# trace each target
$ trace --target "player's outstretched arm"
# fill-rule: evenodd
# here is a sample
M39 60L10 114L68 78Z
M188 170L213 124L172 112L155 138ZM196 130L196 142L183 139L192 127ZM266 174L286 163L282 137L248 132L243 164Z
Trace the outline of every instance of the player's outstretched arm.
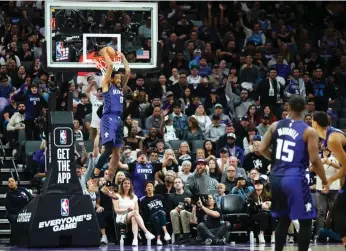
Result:
M312 169L321 179L323 185L327 185L327 181L323 164L319 155L318 142L319 138L318 134L314 129L310 128L307 128L304 134L304 139L306 140L311 164L312 165Z
M333 133L329 136L328 145L328 149L334 154L335 158L339 161L340 167L335 175L329 178L328 183L330 184L339 179L343 178L346 174L346 154L343 148L342 140L343 138L342 136L341 138L339 133Z
M272 143L272 135L274 132L277 126L277 122L274 122L268 129L264 136L260 144L259 150L260 152L266 159L271 160L272 154L271 150L270 152L270 147Z
M108 92L110 80L111 80L111 76L113 71L113 63L107 52L107 47L103 47L105 48L101 49L100 54L105 58L106 66L106 73L104 77L103 76L102 85L102 92Z
M131 72L128 61L127 60L124 54L122 52L121 55L122 61L124 65L124 70L125 70L123 79L122 80L122 88L123 88L127 85Z

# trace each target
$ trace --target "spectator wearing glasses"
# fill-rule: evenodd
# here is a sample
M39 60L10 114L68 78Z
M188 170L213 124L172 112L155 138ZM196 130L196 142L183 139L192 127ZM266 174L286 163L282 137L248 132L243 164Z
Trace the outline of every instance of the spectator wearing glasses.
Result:
M225 181L222 182L226 185L225 186L226 194L230 194L231 193L233 188L236 187L237 183L236 172L236 167L232 166L229 166L226 172L227 175Z

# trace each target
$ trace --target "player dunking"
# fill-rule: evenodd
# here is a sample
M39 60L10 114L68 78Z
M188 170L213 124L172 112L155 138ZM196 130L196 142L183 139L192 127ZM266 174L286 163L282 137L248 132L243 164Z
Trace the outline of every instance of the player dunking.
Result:
M328 126L328 115L324 112L315 112L313 116L312 126L316 129L319 135L324 141L324 145L333 153L335 157L340 163L340 168L336 174L328 179L328 183L329 185L336 181L340 179L343 183L342 187L338 194L332 210L332 220L333 228L341 237L346 250L346 134L338 129Z
M123 132L123 123L121 119L123 108L123 89L127 84L130 74L130 70L128 62L124 55L119 52L124 66L125 72L123 76L119 73L113 72L113 63L109 55L109 51L115 51L110 47L105 47L99 52L104 57L106 64L106 73L102 81L102 89L104 102L103 115L101 119L101 131L102 143L105 147L105 151L100 157L96 165L94 172L94 178L98 177L101 169L108 159L110 155L112 155L109 167L109 173L107 179L106 184L101 191L111 197L114 197L113 191L108 187L111 187L115 172L120 160L120 151L122 146Z
M316 217L316 212L312 203L312 199L308 182L305 176L305 171L309 166L309 158L316 174L321 178L324 188L324 192L328 191L327 181L321 160L318 154L318 135L315 130L304 123L302 113L305 108L305 103L304 98L297 96L292 96L289 101L290 113L289 111L290 119L286 119L273 123L265 134L261 143L260 150L263 156L272 161L272 166L270 179L272 195L272 216L279 219L275 234L275 251L282 251L286 240L288 230L291 220L298 220L300 227L298 238L298 243L299 251L307 251L309 247L311 233L312 219ZM272 150L269 149L272 144Z

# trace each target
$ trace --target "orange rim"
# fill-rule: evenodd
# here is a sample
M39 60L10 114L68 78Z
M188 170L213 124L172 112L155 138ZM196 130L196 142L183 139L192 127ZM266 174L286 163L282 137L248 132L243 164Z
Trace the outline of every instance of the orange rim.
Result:
M106 64L104 57L105 56L97 56L92 58L92 61L96 63L96 69L100 70L102 66L104 68L106 67L102 65L104 64L105 66ZM120 61L121 63L121 57L119 56L114 56L116 57L111 57L111 60L114 62L118 62Z
M105 60L104 57L105 56L95 56L97 57L93 57L92 60L95 61ZM111 60L114 61L121 61L121 57L117 56L113 57L111 57Z

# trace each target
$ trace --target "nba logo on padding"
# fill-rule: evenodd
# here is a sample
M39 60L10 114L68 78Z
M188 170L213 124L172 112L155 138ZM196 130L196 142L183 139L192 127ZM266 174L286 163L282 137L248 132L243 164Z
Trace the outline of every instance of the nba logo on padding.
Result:
M67 199L61 199L61 216L69 216L69 200Z
M67 131L65 130L60 130L60 144L62 145L66 145L67 143Z
M73 132L71 128L67 127L58 127L54 129L53 133L54 145L57 147L68 147L72 145L73 143Z
M56 60L58 61L67 60L68 58L69 53L69 49L68 47L64 47L64 43L59 41L60 42L56 42Z

